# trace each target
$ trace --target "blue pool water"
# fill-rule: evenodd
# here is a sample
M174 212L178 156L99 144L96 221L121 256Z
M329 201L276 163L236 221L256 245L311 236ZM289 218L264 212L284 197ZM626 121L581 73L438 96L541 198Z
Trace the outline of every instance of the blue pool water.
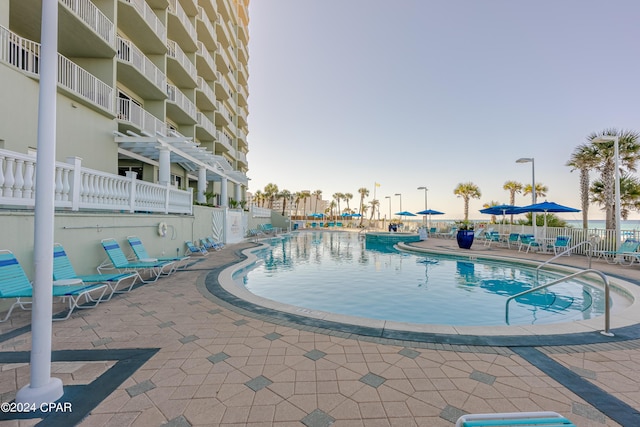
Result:
M265 298L308 309L369 318L425 324L460 325L505 325L505 304L507 297L532 287L536 277L535 270L522 264L491 261L470 260L466 257L418 254L395 251L391 246L373 245L350 232L300 232L283 238L267 241L269 247L255 252L261 262L235 276L236 282L245 286L250 292ZM604 292L584 282L574 281L560 284L510 302L509 325L554 323L593 318L604 313ZM545 272L539 275L539 284L548 283L560 276Z

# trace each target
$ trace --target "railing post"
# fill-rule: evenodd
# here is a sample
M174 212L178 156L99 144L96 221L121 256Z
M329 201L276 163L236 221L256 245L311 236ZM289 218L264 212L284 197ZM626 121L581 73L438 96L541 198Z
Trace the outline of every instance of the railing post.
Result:
M164 213L167 214L169 213L169 206L171 189L172 185L170 183L166 183L165 186L165 196L164 209Z
M130 184L129 182L130 187L129 196L129 210L130 214L135 212L136 189L136 180L137 172L129 171L126 172L126 177L130 179Z
M72 165L71 190L70 188L71 206L72 211L78 211L80 202L82 183L81 185L82 176L81 169L81 165L82 159L79 157L67 157L65 162Z

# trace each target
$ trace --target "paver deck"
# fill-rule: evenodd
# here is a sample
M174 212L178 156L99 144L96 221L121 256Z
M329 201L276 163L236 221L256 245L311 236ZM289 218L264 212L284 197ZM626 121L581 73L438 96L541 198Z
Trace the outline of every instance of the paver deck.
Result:
M255 244L250 242L229 246L199 261L188 269L117 296L96 308L75 312L68 321L53 323L53 376L63 379L65 394L61 401L71 403L73 412L39 414L0 414L0 426L66 425L98 426L452 426L462 413L553 410L572 420L577 426L640 426L640 340L632 338L638 326L631 327L628 334L609 342L566 345L531 346L525 336L519 344L509 346L452 344L436 337L426 342L375 337L305 325L240 308L211 294L206 287L217 282L218 272L242 259L241 251ZM18 312L6 324L0 324L0 400L8 403L29 380L30 312ZM593 267L640 285L640 266L621 267L594 260ZM545 260L550 257L497 248L485 249L479 245L477 251ZM415 245L455 249L453 240L431 239ZM559 262L585 266L585 257L565 257Z

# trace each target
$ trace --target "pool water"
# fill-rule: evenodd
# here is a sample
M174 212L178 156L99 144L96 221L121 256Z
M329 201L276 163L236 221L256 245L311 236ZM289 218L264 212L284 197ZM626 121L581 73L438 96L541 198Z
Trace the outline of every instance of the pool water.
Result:
M400 252L389 246L368 244L354 232L303 232L267 241L269 247L255 252L261 261L234 276L234 280L258 296L302 308L368 318L423 324L458 325L505 325L505 303L509 296L531 288L536 279L536 270L523 264L470 259L461 257ZM588 319L602 315L604 311L604 291L582 281L569 281L516 299L510 303L508 323L512 325L544 324ZM539 284L549 283L561 276L546 272L540 272Z

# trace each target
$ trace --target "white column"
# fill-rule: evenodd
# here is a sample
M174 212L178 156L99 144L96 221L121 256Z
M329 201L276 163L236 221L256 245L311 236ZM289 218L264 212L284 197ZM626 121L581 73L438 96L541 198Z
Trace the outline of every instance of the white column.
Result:
M54 204L56 129L57 61L58 15L58 2L44 0L42 6L39 101L38 114L38 128L34 225L34 277L32 307L32 345L30 357L30 383L19 390L16 395L16 402L34 404L38 406L43 403L54 402L63 396L63 383L59 378L51 378L52 319L53 246L54 240Z
M220 205L224 207L228 207L228 197L227 192L228 180L226 177L222 177L221 180L221 196Z
M207 171L205 167L201 166L198 171L197 194L197 199L196 197L197 202L202 203L206 203L206 198L204 194L207 188L207 184L206 173Z
M170 181L170 151L168 147L159 147L159 184L164 185L168 184Z
M241 184L237 183L235 183L234 186L235 193L234 198L239 204L242 199L242 188ZM240 205L237 206L240 207Z

